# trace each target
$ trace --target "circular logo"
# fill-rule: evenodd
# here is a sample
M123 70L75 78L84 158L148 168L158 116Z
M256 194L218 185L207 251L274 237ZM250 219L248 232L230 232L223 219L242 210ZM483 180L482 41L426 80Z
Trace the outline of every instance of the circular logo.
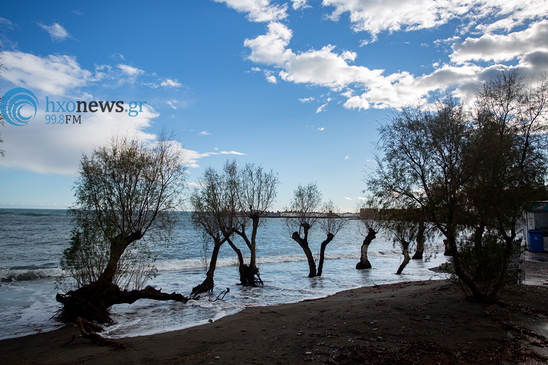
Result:
M0 110L5 120L9 123L16 126L26 126L29 120L35 117L38 107L38 102L36 97L30 90L23 88L14 88L7 92L2 98L0 102ZM22 109L28 107L35 109L31 116L26 116L22 115Z

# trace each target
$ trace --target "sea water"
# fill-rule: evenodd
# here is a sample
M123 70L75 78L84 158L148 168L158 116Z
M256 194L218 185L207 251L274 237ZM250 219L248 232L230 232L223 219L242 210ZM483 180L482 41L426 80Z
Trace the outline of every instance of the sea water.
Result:
M169 301L140 300L132 304L115 305L111 309L114 324L106 326L104 335L112 338L143 335L181 329L209 322L251 306L274 305L324 297L348 289L406 281L444 279L445 275L428 270L446 262L440 238L428 245L424 260L411 260L401 276L395 273L403 258L400 250L380 232L369 248L369 260L374 268L367 270L356 270L355 266L359 259L364 233L359 220L350 220L327 247L322 277L308 278L308 266L304 252L291 238L282 218L266 218L258 230L257 245L258 264L264 287L244 287L239 285L236 256L227 244L222 247L214 278L215 288L212 294L184 303ZM61 306L55 301L56 292L55 281L62 273L59 263L62 252L68 245L72 225L64 210L0 209L0 340L53 330L63 325L53 318ZM158 275L147 283L167 293L176 292L188 296L193 288L204 280L212 245L191 225L189 213L180 213L180 220L169 243L156 243L152 248L157 257ZM310 234L309 240L313 252L318 253L320 244L324 237L319 229ZM245 247L239 243L245 256Z

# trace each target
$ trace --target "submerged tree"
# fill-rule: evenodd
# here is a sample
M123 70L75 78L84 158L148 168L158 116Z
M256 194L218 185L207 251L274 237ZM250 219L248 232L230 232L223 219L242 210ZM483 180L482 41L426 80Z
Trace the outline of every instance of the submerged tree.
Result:
M190 201L193 211L192 216L192 220L195 226L203 232L205 238L213 241L213 249L206 277L201 284L193 288L192 295L194 297L201 293L210 292L214 289L214 274L219 253L222 245L229 240L234 231L236 224L238 184L235 174L236 164L226 163L223 170L220 174L212 168L207 168L200 182L201 188L195 190L191 196ZM240 264L243 264L243 258L240 251L236 250L239 255Z
M252 164L246 164L242 170L238 169L237 162L227 162L220 173L211 168L206 171L201 183L201 189L195 191L190 199L194 210L193 219L196 226L214 242L214 246L207 276L204 282L193 289L193 295L212 290L215 265L220 247L226 241L238 256L240 278L241 284L253 286L262 284L257 265L257 232L262 220L274 201L278 182L277 176L271 171L267 173L263 169ZM246 264L242 252L237 246L234 239L236 235L244 241L250 253L249 264Z
M383 154L375 174L368 182L369 187L377 196L393 198L398 209L416 210L420 209L444 236L451 251L454 273L477 301L492 302L506 280L510 260L518 239L518 223L527 202L545 197L544 185L546 174L546 105L548 86L545 78L537 87L524 85L516 73L505 73L486 83L479 93L476 109L468 114L461 105L451 98L439 101L435 110L407 108L395 115L391 121L380 129L379 149Z
M71 320L79 316L100 321L108 320L108 307L118 303L131 303L141 298L187 300L181 294L166 294L149 287L141 290L143 279L150 277L146 272L136 276L128 272L121 264L130 247L140 244L145 236L158 239L167 237L177 221L177 215L173 212L181 207L186 169L178 145L161 137L152 145L125 137L118 137L111 140L107 145L95 149L91 155L82 157L80 175L75 185L76 207L70 210L75 226L70 247L65 251L62 264L77 274L76 281L80 287L63 295L57 294L57 300L64 305L63 319ZM131 282L125 287L135 290L123 290L117 285L123 277ZM147 250L139 252L146 255Z
M360 252L360 260L356 265L356 269L360 270L373 268L368 258L368 250L370 245L375 238L380 229L380 225L378 219L378 213L380 208L378 199L370 198L367 202L359 208L359 223L360 227L359 229L362 233L364 237Z
M326 239L321 243L320 248L320 255L319 259L317 272L317 276L322 276L323 267L325 256L325 251L328 244L333 240L336 235L348 222L348 220L341 218L339 214L338 209L332 201L328 201L323 207L322 212L323 217L319 220L319 224L322 230L326 236Z
M314 257L310 248L308 240L310 230L314 227L318 220L318 213L322 199L322 196L315 183L310 183L304 187L300 184L294 192L293 198L288 209L292 216L286 219L286 224L293 240L295 240L303 250L307 258L309 269L309 277L313 277L317 276L317 272Z
M322 196L315 183L310 183L305 186L299 185L295 191L288 210L290 211L291 216L286 219L286 224L293 240L297 242L303 250L307 258L309 269L309 277L321 276L323 268L325 249L335 236L344 226L346 222L333 212L336 208L332 201L321 207ZM320 250L320 264L317 271L316 263L309 244L309 233L319 221L323 231L326 235L326 239L321 243Z
M239 174L238 205L240 216L239 224L235 231L245 242L249 250L250 254L249 265L240 264L240 277L242 285L247 285L254 286L263 284L259 274L259 270L257 266L257 243L256 241L258 229L267 212L271 207L275 200L279 183L278 177L273 171L265 172L262 167L251 164L246 164ZM251 223L251 231L249 236L247 230Z

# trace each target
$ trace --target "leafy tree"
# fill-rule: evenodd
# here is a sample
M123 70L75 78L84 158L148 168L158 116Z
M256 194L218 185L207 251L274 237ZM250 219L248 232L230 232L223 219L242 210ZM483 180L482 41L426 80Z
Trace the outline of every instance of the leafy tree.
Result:
M508 272L508 264L518 240L518 223L527 202L544 197L546 162L545 135L547 83L544 78L538 86L525 85L516 73L504 73L484 84L478 95L474 110L468 112L452 98L438 101L434 110L407 108L396 114L380 131L379 150L383 153L374 176L368 180L368 186L376 195L392 201L395 207L411 211L422 210L427 217L445 237L452 254L454 273L477 301L493 301L505 282ZM495 247L500 254L493 253Z
M124 277L130 282L125 287L139 288L148 274L134 276L120 264L129 247L135 247L146 235L155 239L165 239L178 220L174 211L181 208L186 169L180 151L175 143L161 137L151 146L137 140L132 140L127 137L116 137L104 146L96 149L89 155L83 155L80 174L75 186L76 207L71 209L75 229L70 246L65 252L62 263L76 274L75 281L84 285L63 295L58 294L57 300L64 304L67 318L78 316L93 318L93 310L85 310L84 306L105 312L113 303L132 302L142 297L161 299L187 300L180 295L174 295L170 298L149 287L143 290L125 291L118 287L119 279ZM139 251L146 255L147 250Z

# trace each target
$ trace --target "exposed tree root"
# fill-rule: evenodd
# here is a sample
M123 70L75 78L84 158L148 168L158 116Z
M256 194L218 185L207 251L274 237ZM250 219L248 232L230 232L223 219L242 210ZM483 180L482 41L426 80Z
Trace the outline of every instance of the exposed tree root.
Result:
M70 343L78 338L84 338L101 345L111 346L117 349L127 349L126 346L113 340L105 338L95 332L100 331L104 329L103 328L81 317L76 317L75 322L80 331L81 335L79 336L75 336L68 342L63 345L64 346Z
M174 300L186 303L189 298L177 293L164 293L148 285L145 289L128 291L119 289L115 284L104 290L100 291L95 287L90 286L81 288L75 291L71 291L66 294L57 294L56 300L64 305L60 313L59 318L65 322L75 322L78 317L91 321L95 321L99 323L111 323L112 321L109 315L108 308L115 304L127 303L130 304L140 299L169 300Z

